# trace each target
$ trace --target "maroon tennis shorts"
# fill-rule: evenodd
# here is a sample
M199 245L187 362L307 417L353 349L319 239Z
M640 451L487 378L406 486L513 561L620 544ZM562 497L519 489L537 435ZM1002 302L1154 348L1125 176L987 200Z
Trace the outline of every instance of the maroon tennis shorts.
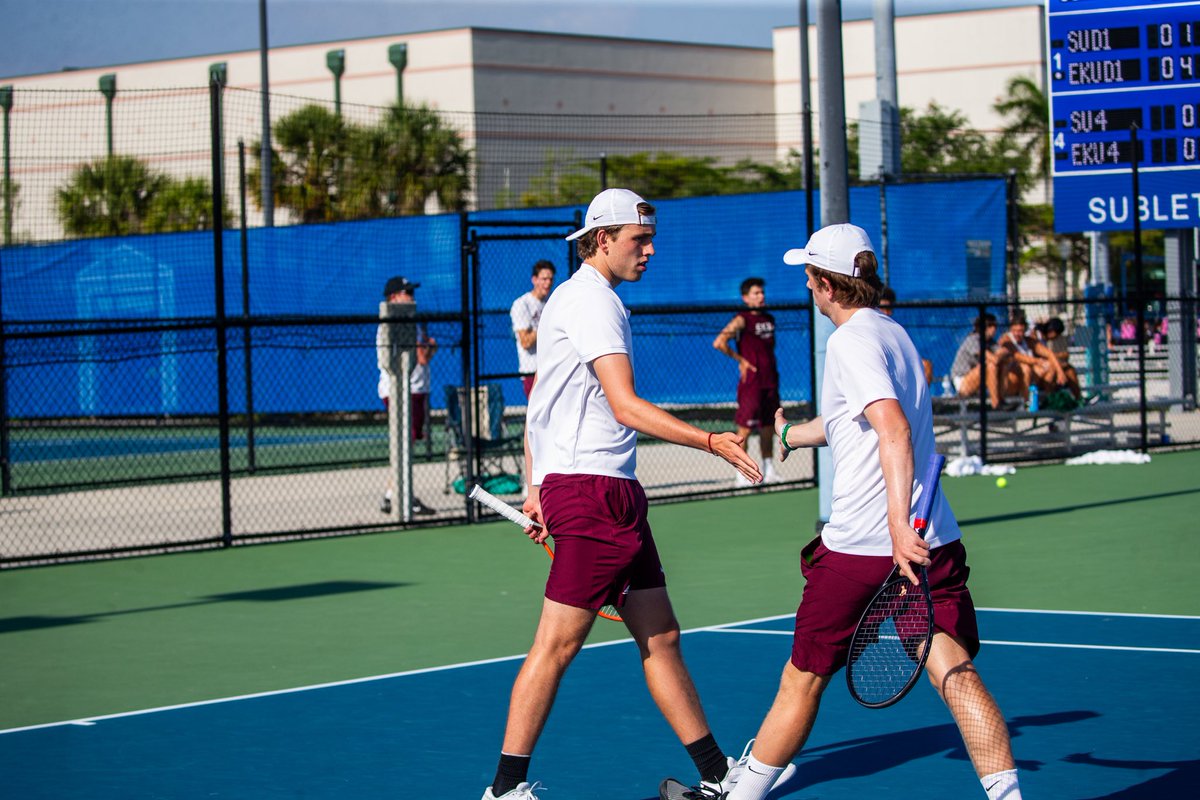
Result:
M800 569L806 581L796 619L791 662L797 669L819 675L832 675L845 665L850 639L867 604L890 574L894 565L890 556L867 556L831 552L818 536L803 549ZM934 609L935 630L944 632L963 641L973 658L979 650L979 638L973 602L966 584L969 573L963 543L956 541L930 551L932 563L927 569Z
M546 586L545 597L556 602L581 608L598 609L608 603L621 606L626 591L665 587L665 577L647 518L648 503L642 486L635 480L584 474L550 474L542 481L540 492L543 518L553 538L555 554Z
M425 436L425 423L428 412L428 393L411 393L411 431L413 440L423 440ZM389 398L385 397L382 401L385 409L389 409Z
M737 407L734 420L736 425L743 428L754 429L773 425L775 411L781 406L777 387L761 387L754 383L739 383L737 391Z

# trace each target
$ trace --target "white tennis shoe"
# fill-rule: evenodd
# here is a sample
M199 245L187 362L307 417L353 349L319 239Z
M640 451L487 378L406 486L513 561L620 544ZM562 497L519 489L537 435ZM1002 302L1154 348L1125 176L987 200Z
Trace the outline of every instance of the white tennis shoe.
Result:
M728 771L723 780L719 782L702 781L699 785L689 787L674 779L667 779L660 784L660 800L723 800L736 785L747 769L750 754L754 741L753 739L745 746L742 756L736 760L727 756ZM797 772L794 764L789 763L772 784L772 791L787 782Z
M538 800L538 797L533 792L540 787L540 782L535 782L531 784L527 782L522 782L515 788L498 797L494 795L491 786L487 787L483 795L482 800Z

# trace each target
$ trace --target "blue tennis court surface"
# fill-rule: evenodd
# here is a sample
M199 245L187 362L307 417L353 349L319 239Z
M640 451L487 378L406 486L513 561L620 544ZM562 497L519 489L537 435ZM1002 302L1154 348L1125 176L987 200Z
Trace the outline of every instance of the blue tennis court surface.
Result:
M521 659L511 658L165 709L0 732L0 795L13 798L400 798L478 798L493 775L511 683ZM1200 690L1194 676L1200 664L1200 618L983 610L979 620L986 642L977 664L1009 720L1026 798L1169 798L1193 796L1200 773ZM650 800L663 777L695 778L690 761L653 706L642 682L635 645L624 641L585 648L569 671L535 757L531 776L545 784L544 800ZM852 703L839 675L828 689L810 745L797 757L798 773L776 796L798 799L870 797L903 791L931 798L984 797L948 713L926 681L898 706L873 712ZM687 632L684 649L719 743L736 757L773 698L778 677L790 651L791 615Z

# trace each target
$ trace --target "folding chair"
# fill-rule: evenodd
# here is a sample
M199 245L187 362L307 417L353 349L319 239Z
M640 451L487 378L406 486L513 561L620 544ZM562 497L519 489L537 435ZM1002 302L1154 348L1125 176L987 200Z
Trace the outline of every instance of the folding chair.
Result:
M501 383L487 383L470 390L465 387L448 385L444 386L446 406L446 445L444 494L453 491L464 494L470 487L466 486L469 471L475 481L494 494L519 494L523 487L523 428L519 425L508 425L505 420L505 403ZM464 408L469 403L475 435L469 450ZM478 470L468 470L468 451L473 449Z

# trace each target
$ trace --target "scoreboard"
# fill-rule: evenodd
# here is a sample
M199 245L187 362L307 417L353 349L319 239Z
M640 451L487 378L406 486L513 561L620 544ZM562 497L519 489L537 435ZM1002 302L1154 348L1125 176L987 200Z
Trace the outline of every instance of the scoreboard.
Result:
M1145 228L1171 229L1200 227L1200 1L1142 0L1047 0L1049 86L1056 231L1065 232L1131 229L1135 212ZM1138 165L1140 195L1135 204L1132 194L1132 164ZM1135 150L1130 129L1136 125L1138 142Z

